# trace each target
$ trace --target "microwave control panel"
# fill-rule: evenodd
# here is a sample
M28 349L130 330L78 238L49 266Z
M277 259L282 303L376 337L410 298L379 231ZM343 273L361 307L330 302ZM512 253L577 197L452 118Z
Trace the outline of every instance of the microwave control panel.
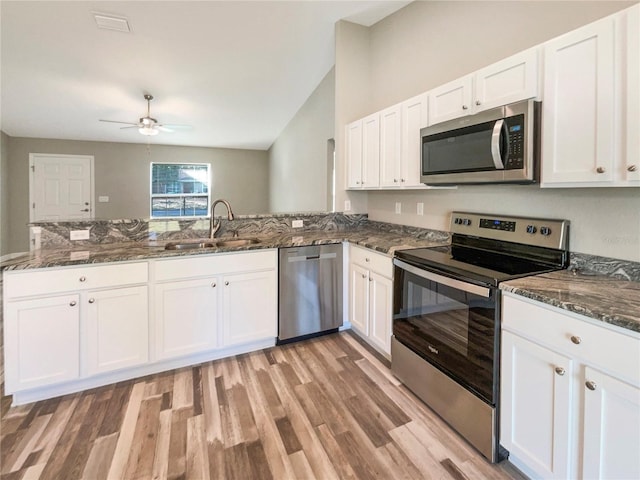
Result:
M508 136L508 157L505 163L505 169L520 169L524 168L524 147L525 125L524 116L522 114L506 118L505 122L507 126Z

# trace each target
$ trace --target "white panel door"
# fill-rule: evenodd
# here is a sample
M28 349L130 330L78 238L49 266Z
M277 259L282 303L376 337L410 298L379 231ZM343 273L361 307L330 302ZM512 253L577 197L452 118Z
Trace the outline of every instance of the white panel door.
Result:
M471 113L472 87L472 76L470 75L450 82L434 89L429 92L429 100L428 105L429 111L428 120L430 125L465 116Z
M223 346L230 346L277 337L277 280L275 271L262 272L227 275L223 279Z
M148 361L148 286L138 286L136 287L91 291L82 297L87 303L87 366L88 374L92 375L143 364Z
M378 112L363 119L362 128L362 186L364 188L375 188L379 187L380 181L380 118Z
M384 352L390 355L390 346L392 319L392 296L393 292L392 281L374 272L369 272L369 337L372 343L374 344Z
M402 142L402 163L401 182L404 187L410 187L425 186L420 182L421 168L421 141L420 130L428 125L428 94L426 93L403 102L402 107Z
M156 353L159 359L172 358L213 349L217 347L218 339L217 331L218 327L219 292L221 291L221 281L216 277L159 284L155 288L156 318Z
M402 186L401 159L401 105L396 105L381 112L380 117L380 186L385 187L398 187Z
M73 294L39 299L7 302L4 330L6 394L18 391L57 383L78 378L79 370L80 342L79 338L80 324L80 314L79 295Z
M551 41L545 45L544 91L543 116L542 183L547 184L586 182L612 182L616 151L615 144L615 62L614 19L607 18L600 21L578 29Z
M636 385L632 385L589 367L585 367L585 383L581 386L584 392L584 424L583 465L583 479L640 479L640 388ZM637 362L637 358L629 360Z
M79 220L92 218L92 174L93 156L30 154L31 168L31 221Z
M542 478L569 478L570 439L571 387L573 372L571 359L536 344L509 332L502 331L501 387L501 442L513 456L526 465Z
M626 61L626 92L627 98L625 103L626 109L626 162L621 162L622 168L622 179L634 185L640 185L640 58L640 5L636 5L627 10L626 17L627 50Z
M368 326L369 306L369 299L368 270L361 267L355 264L350 264L350 275L349 295L350 299L349 306L349 320L352 326L363 335L368 336L369 332Z
M363 135L362 126L362 121L360 120L346 126L346 153L347 175L347 184L348 188L362 188L362 173L363 153L362 148Z

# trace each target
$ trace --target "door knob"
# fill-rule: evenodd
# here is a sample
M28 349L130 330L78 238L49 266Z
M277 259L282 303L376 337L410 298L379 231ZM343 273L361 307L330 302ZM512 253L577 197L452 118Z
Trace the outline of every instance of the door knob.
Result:
M88 209L83 209L79 211L83 212L87 212L91 211L87 208Z

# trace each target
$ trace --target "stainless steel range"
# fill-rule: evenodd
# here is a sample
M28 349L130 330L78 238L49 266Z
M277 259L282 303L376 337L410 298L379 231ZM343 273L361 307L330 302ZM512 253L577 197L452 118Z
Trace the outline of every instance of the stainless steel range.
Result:
M392 358L392 370L399 379L493 463L505 457L499 446L499 368L501 297L498 287L500 282L520 277L566 268L569 260L568 244L569 222L564 220L512 217L453 211L451 221L452 243L447 246L414 249L397 251L394 260L394 292Z

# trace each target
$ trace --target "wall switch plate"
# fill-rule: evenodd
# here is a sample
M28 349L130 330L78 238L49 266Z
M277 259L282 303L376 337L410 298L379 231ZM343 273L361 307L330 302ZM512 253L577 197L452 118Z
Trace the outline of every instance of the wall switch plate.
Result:
M418 202L417 205L417 215L424 215L424 203L420 202Z
M88 229L84 230L71 230L70 233L70 240L88 240L90 237L90 231L91 230Z
M395 213L397 214L401 214L401 202L396 202L395 205Z
M350 200L345 200L344 205L344 211L350 211L351 209L351 204Z
M293 220L292 223L292 228L299 228L303 227L303 220Z
M102 203L106 203L109 202L109 196L99 196L98 198L98 202Z

